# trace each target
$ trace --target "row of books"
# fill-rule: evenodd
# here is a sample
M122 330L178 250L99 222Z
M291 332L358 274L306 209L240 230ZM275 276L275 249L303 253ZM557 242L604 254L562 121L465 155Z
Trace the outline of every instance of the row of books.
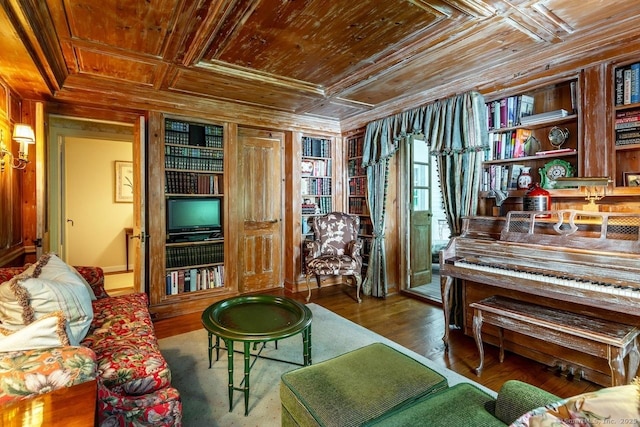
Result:
M516 126L521 124L522 118L533 114L534 104L534 100L533 96L527 95L517 95L490 102L486 104L488 129L498 129Z
M189 132L190 126L188 122L170 119L165 119L165 129L180 132ZM223 136L223 127L218 125L201 125L197 124L194 126L204 126L204 130L206 135Z
M502 191L506 191L519 188L517 186L518 177L525 165L517 164L512 164L510 165L491 165L485 168L483 172L482 191L489 191L497 189Z
M370 236L373 235L373 226L370 218L361 218L359 233L360 236L366 235ZM363 245L367 240L368 239L363 239Z
M325 176L331 176L332 172L332 163L331 159L306 159L301 162L301 175L320 177Z
M493 140L488 151L485 151L485 160L500 160L524 157L527 155L525 147L525 143L532 133L532 131L528 129L516 129L516 130L492 134Z
M320 197L311 199L308 198L304 199L301 205L303 215L326 214L332 212L332 201L330 197Z
M165 193L182 194L206 194L215 195L220 194L223 188L221 175L205 174L199 174L187 172L171 171L166 170L165 173Z
M224 159L201 158L178 156L165 156L165 168L181 169L185 169L197 171L222 172L224 165Z
M197 143L192 140L189 133L177 132L178 131L165 130L165 143L172 144L183 145L200 146L204 146L208 148L223 148L223 138L222 134L218 135L204 135L204 139Z
M205 245L203 244L187 246L166 246L166 268L177 268L189 266L202 265L221 263L224 261L224 248L223 243L215 243Z
M360 137L350 140L349 143L347 151L347 157L351 158L352 157L361 157L363 154L364 137Z
M179 156L191 158L216 159L223 159L224 155L223 150L214 150L197 148L192 146L185 147L181 146L177 146L165 145L165 156Z
M640 103L640 63L635 63L628 66L616 68L615 71L615 104L616 106Z
M307 157L331 157L331 141L327 139L308 137L302 137L302 156Z
M197 268L169 271L166 275L166 295L176 295L181 293L198 291L208 289L224 287L224 266L221 265L212 267L196 269Z
M615 127L615 144L619 146L635 144L640 144L640 110L635 109L633 110L619 112L616 114Z
M350 214L363 215L369 215L369 211L367 201L363 198L350 198L348 204L348 210Z
M301 177L301 195L332 195L331 182L331 178L313 177Z
M361 157L356 159L352 159L348 161L347 169L348 175L349 176L362 176L366 175L366 169L362 167L362 161Z
M366 195L367 187L367 179L364 177L353 177L349 179L349 195L354 196L362 196Z

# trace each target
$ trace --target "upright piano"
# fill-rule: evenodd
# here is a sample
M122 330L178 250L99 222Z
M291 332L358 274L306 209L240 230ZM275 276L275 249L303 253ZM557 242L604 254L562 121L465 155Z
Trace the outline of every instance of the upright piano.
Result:
M555 308L640 326L640 214L560 210L543 212L523 211L511 211L505 218L479 217L464 218L461 235L452 239L440 253L441 288L445 321L444 343L448 344L451 307L451 292L454 279L461 279L465 333L471 335L472 310L468 309L469 304L492 295L502 295ZM603 385L610 384L609 368L599 360L542 342L530 343L514 334L505 337L507 349L552 366L578 372L583 377Z

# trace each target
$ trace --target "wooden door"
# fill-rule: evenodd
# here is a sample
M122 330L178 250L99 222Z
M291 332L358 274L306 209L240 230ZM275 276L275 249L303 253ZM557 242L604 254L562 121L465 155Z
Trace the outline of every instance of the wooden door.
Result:
M139 292L145 292L146 272L145 258L147 231L145 230L146 194L145 190L146 186L145 180L146 178L146 160L145 153L143 149L146 135L145 117L140 116L134 126L133 151L134 185L133 190L134 194L133 217L133 234L127 244L131 243L133 249L134 289Z
M238 128L238 193L229 198L230 203L242 203L237 207L242 219L238 241L238 253L239 291L242 293L281 287L282 283L282 242L283 238L282 231L283 206L282 201L283 184L282 151L284 137L283 133L251 129Z
M431 246L431 220L432 216L431 207L431 168L429 152L424 141L414 140L412 146L410 184L411 205L410 220L410 269L411 273L410 282L411 288L431 283L432 277Z
M412 211L411 215L410 232L411 275L410 280L410 288L431 283L432 279L431 244L431 212L427 211Z

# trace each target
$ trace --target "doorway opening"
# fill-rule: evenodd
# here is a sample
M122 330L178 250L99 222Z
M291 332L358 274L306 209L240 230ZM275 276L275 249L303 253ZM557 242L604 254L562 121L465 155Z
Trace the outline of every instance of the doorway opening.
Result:
M404 175L410 177L408 184L409 212L407 216L409 223L409 241L407 247L409 254L409 270L406 291L410 293L430 301L441 303L439 267L439 251L449 243L450 231L445 214L435 157L430 155L426 141L414 139L406 164L408 169Z
M137 251L133 250L136 242L130 240L134 218L133 175L134 126L130 124L94 121L60 116L49 116L49 128L51 145L49 159L49 180L51 200L49 214L49 221L51 233L50 250L56 253L67 263L73 265L98 265L105 271L105 288L111 295L120 293L121 289L134 290Z

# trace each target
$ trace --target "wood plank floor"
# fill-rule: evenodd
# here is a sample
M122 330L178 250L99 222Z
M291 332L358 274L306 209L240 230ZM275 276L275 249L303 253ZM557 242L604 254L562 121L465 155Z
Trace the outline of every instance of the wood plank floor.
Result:
M485 344L485 363L481 377L477 377L473 371L479 361L477 348L472 337L465 336L460 330L452 330L449 351L445 352L442 340L444 320L441 307L403 295L394 295L384 299L364 297L362 304L357 304L354 299L355 289L345 286L331 286L313 290L311 301L402 345L460 374L497 391L507 379L516 379L533 384L561 397L567 397L586 392L600 389L600 386L585 380L569 380L541 364L506 351L504 363L500 364L498 360L498 348ZM161 338L178 334L201 328L199 313L155 321L156 335ZM286 295L305 303L306 293L286 294ZM277 295L285 295L284 290L275 290L267 293Z

